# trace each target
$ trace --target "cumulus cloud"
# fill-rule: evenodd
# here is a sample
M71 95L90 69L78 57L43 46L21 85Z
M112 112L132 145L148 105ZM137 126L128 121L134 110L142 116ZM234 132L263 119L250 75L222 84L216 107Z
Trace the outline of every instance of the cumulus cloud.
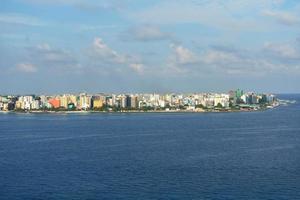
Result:
M19 63L18 65L17 63L16 69L21 72L29 73L33 73L37 72L37 67L30 63Z
M124 63L127 61L126 56L122 55L118 53L117 52L106 45L101 38L95 38L93 44L93 48L97 55L98 56L102 58L106 59L106 61L108 61L116 63Z
M197 62L197 58L195 54L189 49L184 47L181 45L171 44L170 47L171 48L173 52L173 56L172 57L178 64L183 65L195 63Z
M198 61L195 53L191 50L179 44L172 44L174 43L170 44L171 54L168 56L166 66L163 73L167 73L169 75L175 75L175 76L179 74L182 76L187 74L192 71L193 67L198 64Z
M192 76L210 73L217 74L230 74L251 75L258 76L265 75L269 73L294 73L299 72L299 68L300 64L299 60L300 56L299 52L294 48L286 44L278 45L268 44L262 47L263 52L251 50L253 51L242 49L236 49L228 47L222 47L215 46L207 49L203 49L199 52L195 52L188 48L181 45L171 45L172 51L168 63L168 72L179 73L184 73ZM288 62L292 59L299 59L294 62ZM270 55L270 51L273 53Z
M107 70L109 70L121 72L125 70L130 69L136 72L141 74L144 70L145 65L141 63L139 58L135 56L129 55L127 55L119 53L111 48L106 44L103 42L102 38L97 37L96 39L95 37L92 47L92 51L90 55L91 55L92 59L96 65Z

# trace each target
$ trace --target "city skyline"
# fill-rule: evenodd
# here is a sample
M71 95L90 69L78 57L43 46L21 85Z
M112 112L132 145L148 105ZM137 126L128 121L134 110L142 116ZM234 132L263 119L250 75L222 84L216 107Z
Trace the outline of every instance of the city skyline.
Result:
M121 1L111 0L90 1L84 0L2 0L0 8L0 81L1 87L0 94L78 93L82 91L90 93L104 92L119 93L165 93L226 92L233 88L243 88L248 91L275 93L300 93L300 2L293 0L261 0L229 1L214 0L210 1L200 0L175 1L167 0L142 1L128 0Z
M183 94L99 94L89 94L85 93L75 94L43 95L23 95L0 96L0 111L20 111L22 112L31 110L40 112L55 111L104 111L108 112L133 111L131 110L140 111L186 111L202 112L209 111L220 111L220 109L224 111L245 111L272 108L279 105L275 95L263 93L259 94L252 92L244 92L243 90L237 89L236 91L232 90L227 93L205 93Z

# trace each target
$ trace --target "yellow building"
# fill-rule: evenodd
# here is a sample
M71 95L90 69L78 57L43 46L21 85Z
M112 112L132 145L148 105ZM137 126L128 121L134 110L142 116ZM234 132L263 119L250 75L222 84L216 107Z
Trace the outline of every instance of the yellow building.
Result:
M100 99L94 99L93 102L93 108L102 108L103 106L103 101Z
M23 103L22 101L16 101L15 108L18 109L23 109L24 108Z
M65 96L60 96L59 100L60 98L60 107L67 108L68 106L68 96L64 95Z
M73 103L77 108L78 103L77 102L77 97L74 95L70 95L68 98L68 103Z

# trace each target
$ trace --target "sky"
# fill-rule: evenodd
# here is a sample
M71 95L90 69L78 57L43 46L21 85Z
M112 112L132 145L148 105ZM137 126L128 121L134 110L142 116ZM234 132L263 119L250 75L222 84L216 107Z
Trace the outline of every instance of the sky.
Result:
M156 92L160 93L171 92L226 92L232 89L240 88L248 91L282 93L300 93L300 1L295 0L137 0L0 0L0 94L52 93L99 92Z

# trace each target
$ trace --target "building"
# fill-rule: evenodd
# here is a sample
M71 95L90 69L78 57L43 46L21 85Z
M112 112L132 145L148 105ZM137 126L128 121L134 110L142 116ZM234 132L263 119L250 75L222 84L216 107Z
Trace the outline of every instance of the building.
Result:
M132 96L128 97L130 98L130 107L133 108L137 108L138 106L138 100L137 96Z
M96 96L92 98L92 108L102 108L103 106L103 99L102 101L101 97Z
M237 99L242 98L240 97L244 94L243 90L237 89L235 92L235 96Z
M54 99L50 99L49 101L49 105L50 103L52 107L56 109L60 107L60 99L52 98Z
M222 107L229 107L229 102L230 96L227 94L215 94L214 99L214 105L215 107L219 105L222 105Z
M73 103L77 108L78 104L78 99L76 95L70 95L68 99L68 104Z
M59 96L60 102L60 107L63 108L68 108L69 98L67 95L62 95L64 96Z
M31 104L31 109L35 110L39 110L41 107L41 103L39 99L35 99Z
M91 108L91 102L92 98L86 94L85 93L81 93L83 94L80 94L79 99L79 109L86 110Z
M121 96L120 97L120 107L122 108L126 108L127 106L127 96L123 96L125 95Z

